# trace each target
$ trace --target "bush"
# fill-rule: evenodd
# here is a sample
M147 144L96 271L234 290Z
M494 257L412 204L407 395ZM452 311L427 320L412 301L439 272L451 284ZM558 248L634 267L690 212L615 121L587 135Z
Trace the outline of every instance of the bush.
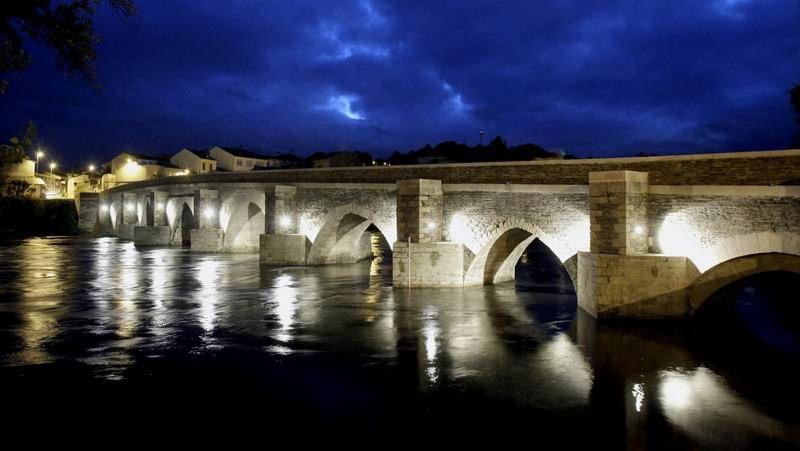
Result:
M78 233L78 216L74 201L67 199L48 200L25 198L0 198L0 237L20 237L50 235L74 235Z

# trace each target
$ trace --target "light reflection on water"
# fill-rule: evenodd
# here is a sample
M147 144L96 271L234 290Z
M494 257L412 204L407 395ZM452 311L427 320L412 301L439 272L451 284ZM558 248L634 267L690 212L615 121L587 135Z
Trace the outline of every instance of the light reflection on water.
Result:
M790 441L798 440L792 417L778 420L750 393L742 394L681 343L599 326L583 314L575 314L575 296L563 273L555 274L544 286L528 274L518 273L518 283L458 290L394 290L391 286L391 255L385 252L367 262L319 267L258 267L258 256L193 254L181 249L136 249L132 244L109 238L95 239L34 239L0 245L0 383L13 386L16 375L44 367L49 378L58 378L79 364L82 377L136 384L132 374L157 374L166 379L185 373L194 377L221 372L236 384L262 371L255 380L273 380L281 370L302 381L309 372L358 373L367 371L373 409L390 411L403 402L427 403L442 396L468 399L473 413L498 404L520 418L533 415L566 415L565 424L603 424L615 421L613 415L594 418L594 412L624 411L623 420L610 426L626 430L626 446L635 448L654 440L648 433L653 418L661 419L679 439L705 446L751 445L753 437ZM332 388L313 378L304 385L279 387L298 398L316 390L344 391L344 400L360 399L362 389L340 384ZM197 366L220 357L250 369L239 373L221 366ZM410 390L423 398L395 399L387 393L406 393ZM268 371L249 367L260 362L275 362ZM249 390L277 390L249 383ZM538 262L526 254L523 267ZM534 266L530 274L545 270ZM373 235L375 249L381 242Z

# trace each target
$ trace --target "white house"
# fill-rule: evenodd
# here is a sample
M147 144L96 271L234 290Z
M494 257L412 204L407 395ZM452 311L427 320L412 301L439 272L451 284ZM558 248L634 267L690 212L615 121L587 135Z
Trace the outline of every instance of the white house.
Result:
M19 163L2 167L0 167L0 178L6 181L19 181L27 183L29 187L27 194L36 197L42 197L45 187L45 182L34 173L35 161L27 158L25 158Z
M190 171L190 173L199 174L216 171L217 167L217 162L214 158L210 157L207 151L185 148L174 154L170 159L170 163L176 166Z
M122 184L166 176L171 176L184 175L188 172L180 168L158 158L145 155L127 152L123 152L114 158L110 163L111 172L115 177L115 184Z
M219 169L230 171L247 171L256 168L279 168L288 166L288 160L278 157L271 157L258 154L244 149L234 148L224 148L215 146L209 150L209 156L216 160Z

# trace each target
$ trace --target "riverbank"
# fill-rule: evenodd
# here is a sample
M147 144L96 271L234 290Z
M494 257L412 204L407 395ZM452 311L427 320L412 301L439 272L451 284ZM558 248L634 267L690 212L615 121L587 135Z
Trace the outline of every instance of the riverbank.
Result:
M58 199L48 200L24 198L0 198L0 239L29 237L34 236L67 235L78 235L78 215L74 201L69 199Z

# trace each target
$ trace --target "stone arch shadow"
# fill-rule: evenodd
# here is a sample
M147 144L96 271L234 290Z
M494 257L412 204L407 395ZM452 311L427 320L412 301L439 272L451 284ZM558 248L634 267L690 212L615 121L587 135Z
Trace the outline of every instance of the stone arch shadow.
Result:
M514 280L515 276L515 266L526 249L534 240L538 240L557 256L567 271L574 285L577 285L577 250L568 244L545 233L536 225L526 221L514 221L497 230L492 237L475 255L466 270L464 278L464 285L494 284Z
M265 215L261 206L253 199L241 201L238 199L226 205L233 205L232 211L229 216L225 225L225 232L223 242L223 249L227 251L255 252L259 250L259 236L265 233Z
M342 263L352 263L372 256L368 236L364 232L373 224L388 242L385 232L387 225L370 210L359 205L353 204L347 204L336 208L325 216L322 226L310 248L307 261L311 265L316 265Z
M727 238L708 248L709 255L704 258L695 270L698 274L686 289L686 302L689 315L694 315L705 307L709 299L720 290L746 277L769 272L787 272L800 274L800 236L788 233L762 232L753 234L739 235ZM713 266L705 267L709 262L713 262Z
M121 223L121 208L119 207L120 203L115 201L109 202L109 216L112 230L114 234L117 234L119 230L119 226Z
M194 215L194 200L193 196L171 196L167 201L166 206L167 220L171 230L171 235L170 244L174 246L190 247L191 243L191 229L196 228L196 223Z
M154 216L153 205L151 205L151 200L149 195L145 194L138 197L136 204L137 212L137 224L143 226L154 226Z

